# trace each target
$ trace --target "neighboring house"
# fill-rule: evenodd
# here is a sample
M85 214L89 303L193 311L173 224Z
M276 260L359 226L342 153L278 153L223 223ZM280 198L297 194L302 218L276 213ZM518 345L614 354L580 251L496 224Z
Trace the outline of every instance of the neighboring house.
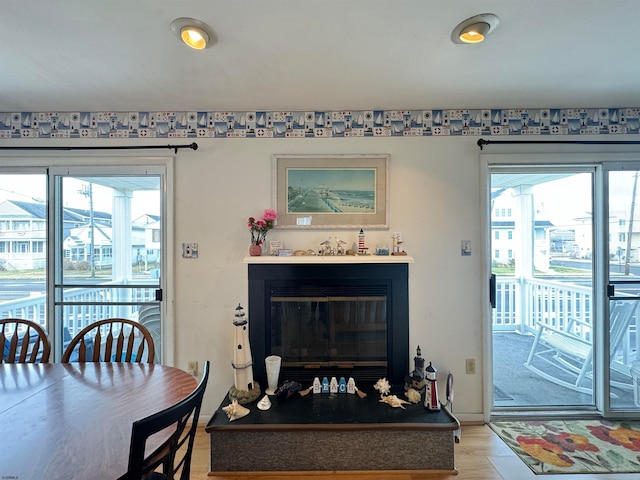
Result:
M45 268L46 259L46 208L44 204L10 200L0 203L0 270L24 270ZM112 218L108 212L93 211L93 226L91 223L92 213L88 210L64 207L63 258L72 261L90 261L91 239L93 235L94 267L99 268L112 265L113 259L112 230ZM160 217L145 214L132 223L132 261L146 269L149 262L159 261L160 243Z

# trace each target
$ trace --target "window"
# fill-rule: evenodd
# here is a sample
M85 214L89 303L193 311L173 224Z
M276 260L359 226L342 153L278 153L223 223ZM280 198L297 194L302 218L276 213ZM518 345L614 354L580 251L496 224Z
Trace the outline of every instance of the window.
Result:
M495 259L499 259L500 257L500 253L499 249L496 249L494 252L494 257Z
M513 257L513 251L514 250L510 249L508 251L508 259L512 259Z
M510 230L508 232L508 239L511 240L513 239L513 232L514 231Z
M494 238L497 240L499 240L500 235L498 234L500 233L497 229L494 234Z
M13 247L12 251L15 253L29 253L29 242L18 241L14 241L16 242L13 242Z
M160 165L154 160L143 166L139 166L140 158L135 158L136 165L66 167L41 167L26 166L27 173L15 173L25 165L22 158L18 166L12 165L10 161L0 167L0 191L9 193L0 198L0 272L10 270L10 275L0 275L0 291L9 294L0 299L0 318L23 317L36 321L48 332L53 344L52 361L60 361L66 342L83 327L100 318L119 317L145 322L156 344L156 363L168 348L163 349L161 315L165 314L160 302L162 285L170 276L160 271L165 246L162 231L164 212L162 206L167 204L164 186L168 161ZM138 226L134 219L150 214L156 221L155 243ZM131 265L135 250L157 252L153 261ZM142 307L154 311L143 316ZM171 347L166 361L173 362ZM45 198L42 203L31 198ZM53 300L46 294L53 291ZM47 255L56 252L52 259Z
M510 217L512 216L512 210L513 209L509 208L507 210L507 216Z
M28 221L14 221L13 224L13 230L17 231L18 232L24 232L30 230L30 222Z

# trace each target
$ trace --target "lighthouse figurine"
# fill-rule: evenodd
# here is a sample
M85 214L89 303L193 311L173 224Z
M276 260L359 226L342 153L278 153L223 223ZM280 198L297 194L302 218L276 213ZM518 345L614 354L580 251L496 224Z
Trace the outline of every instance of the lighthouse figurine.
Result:
M236 308L233 322L235 329L235 345L232 366L234 370L234 376L235 384L229 393L230 400L236 399L241 404L256 400L260 393L260 386L254 381L253 374L253 364L252 357L248 335L248 322L243 307L239 304Z
M425 370L425 374L427 381L425 395L424 407L429 410L434 411L439 411L441 407L438 399L437 384L437 371L430 361Z

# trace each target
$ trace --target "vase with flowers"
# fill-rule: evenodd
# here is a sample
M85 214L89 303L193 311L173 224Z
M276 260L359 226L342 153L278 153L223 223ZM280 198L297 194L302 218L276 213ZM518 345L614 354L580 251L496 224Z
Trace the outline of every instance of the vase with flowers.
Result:
M262 255L262 250L266 237L267 232L274 227L274 223L277 218L277 214L276 211L269 209L265 209L261 218L256 220L254 217L249 217L248 221L248 225L251 235L251 243L249 252L251 256L258 256Z

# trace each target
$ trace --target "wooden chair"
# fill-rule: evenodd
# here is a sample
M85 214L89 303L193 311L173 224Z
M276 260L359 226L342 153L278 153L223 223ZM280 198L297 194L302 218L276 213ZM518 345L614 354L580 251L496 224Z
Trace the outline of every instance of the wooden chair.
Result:
M62 358L62 363L77 362L123 362L154 363L155 353L155 346L152 337L147 328L137 322L128 319L118 318L98 320L84 328L73 338L64 351Z
M527 359L524 366L541 377L560 385L582 393L591 394L592 390L591 383L593 367L593 351L590 324L574 318L570 318L566 327L562 328L555 327L542 322L538 322L538 330ZM624 338L637 307L634 302L624 302L613 306L610 318L611 367L630 378L629 368L618 368L615 361L615 353ZM612 385L627 389L631 387L631 383L614 382L612 379Z
M0 363L47 363L49 359L51 347L46 333L41 326L34 322L23 319L8 318L10 319L0 319L0 353ZM24 332L20 332L24 328Z
M171 480L175 479L186 480L190 479L190 465L200 410L208 379L210 361L205 361L203 368L203 376L198 386L188 397L176 404L164 410L133 423L127 474L120 480ZM145 451L147 439L158 432L172 427L171 436L149 455L145 457ZM160 466L162 471L155 472ZM190 427L186 426L190 420Z

